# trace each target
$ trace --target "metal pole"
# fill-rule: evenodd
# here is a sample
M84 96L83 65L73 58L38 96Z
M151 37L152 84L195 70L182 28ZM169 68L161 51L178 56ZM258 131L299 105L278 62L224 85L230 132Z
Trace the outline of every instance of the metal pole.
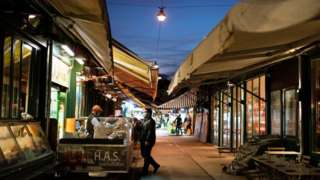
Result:
M302 136L303 132L302 127L302 100L303 99L299 98L298 107L298 121L299 127L298 125L299 136L300 150L299 150L302 155L303 152L303 144L304 144ZM302 88L302 78L303 80L302 73L302 59L301 54L298 58L298 89L299 97L301 97ZM299 158L301 161L301 156Z

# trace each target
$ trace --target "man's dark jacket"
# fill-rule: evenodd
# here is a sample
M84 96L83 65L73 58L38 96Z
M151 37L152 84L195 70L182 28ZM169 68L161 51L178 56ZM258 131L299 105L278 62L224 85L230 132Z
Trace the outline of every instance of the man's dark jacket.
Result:
M149 118L144 121L141 134L140 141L143 142L147 141L150 145L154 145L156 141L156 137L155 122L152 118Z

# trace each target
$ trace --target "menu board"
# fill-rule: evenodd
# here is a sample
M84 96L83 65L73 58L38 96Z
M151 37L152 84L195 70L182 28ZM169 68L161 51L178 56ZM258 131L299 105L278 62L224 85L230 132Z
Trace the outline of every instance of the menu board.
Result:
M25 160L24 156L21 152L19 147L16 142L16 141L12 135L8 126L0 126L0 141L1 157L5 159L4 160L0 159L1 163L0 166L11 165L21 162Z

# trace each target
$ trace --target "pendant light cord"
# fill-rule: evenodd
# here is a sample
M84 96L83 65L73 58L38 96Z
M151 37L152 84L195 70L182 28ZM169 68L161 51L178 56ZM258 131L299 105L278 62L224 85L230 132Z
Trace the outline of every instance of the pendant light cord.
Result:
M155 56L156 60L159 60L159 54L160 48L160 44L161 30L161 22L159 22L158 31L158 33L156 45L156 58ZM163 0L160 0L160 6L161 4L160 8L163 8Z
M156 45L156 60L159 60L159 56L160 46L161 30L161 22L159 22L158 31L158 35Z

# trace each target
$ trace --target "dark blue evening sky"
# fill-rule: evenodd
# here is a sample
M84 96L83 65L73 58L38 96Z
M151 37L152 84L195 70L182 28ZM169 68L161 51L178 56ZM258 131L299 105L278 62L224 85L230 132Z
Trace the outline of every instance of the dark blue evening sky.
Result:
M156 18L158 8L161 4L161 0L107 0L108 4L108 8L111 25L112 36L140 56L146 60L157 61L160 67L160 72L171 76L176 70L180 64L196 46L223 18L231 7L238 1L236 0L163 0L163 5L166 7L165 12L168 18L166 22L162 23L160 31L159 49L157 50L158 35L159 29L159 23Z

